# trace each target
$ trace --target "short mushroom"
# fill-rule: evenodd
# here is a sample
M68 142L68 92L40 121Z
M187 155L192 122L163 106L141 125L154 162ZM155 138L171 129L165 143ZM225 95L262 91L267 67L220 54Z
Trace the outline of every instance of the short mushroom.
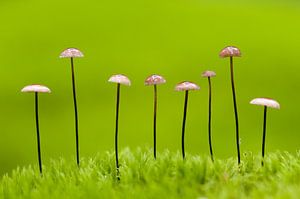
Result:
M42 166L41 148L40 143L40 137L39 126L38 101L38 93L49 93L51 92L50 89L45 86L41 85L33 84L34 85L29 85L24 87L21 91L22 92L35 93L35 110L36 122L37 140L38 155L39 169L41 175L43 173Z
M202 77L208 78L209 92L209 107L208 124L208 131L209 141L209 145L210 151L211 159L214 163L213 149L212 147L211 130L211 110L212 96L211 77L215 77L216 75L217 74L213 71L205 71L202 73Z
M148 77L147 77L145 81L145 85L148 86L152 86L153 84L154 90L154 110L153 127L154 145L154 157L156 160L156 126L157 108L157 85L166 83L166 81L162 76L158 75L152 75Z
M84 56L80 50L75 48L69 48L65 50L60 54L60 58L70 58L71 64L72 81L73 97L74 106L75 116L75 126L76 144L76 159L77 165L79 168L80 163L79 150L79 142L78 117L77 105L76 92L75 80L74 63L73 58L79 57L83 57Z
M276 109L280 109L280 104L276 101L272 99L268 98L254 98L250 103L250 104L264 106L264 114L263 131L262 149L262 161L261 163L263 167L264 165L265 147L266 130L267 112L267 107L273 108Z
M239 130L238 111L236 99L235 87L234 80L233 61L233 57L241 57L241 53L239 49L237 47L231 46L227 46L229 47L226 47L221 51L219 55L221 58L225 58L229 57L230 59L231 80L232 93L233 97L234 110L236 127L236 140L237 150L238 160L238 164L240 164L240 145Z
M132 85L128 77L124 76L126 75L117 74L110 77L108 81L113 83L117 83L117 91L116 108L116 115L115 132L115 154L116 162L117 174L119 174L119 168L118 151L118 127L119 113L120 95L120 88L121 84L128 86ZM118 178L119 180L119 177Z
M182 147L182 156L184 160L185 158L185 130L186 116L187 112L188 96L190 90L198 90L201 88L196 84L191 82L185 81L176 85L175 90L176 91L185 91L184 111L183 117L182 128Z

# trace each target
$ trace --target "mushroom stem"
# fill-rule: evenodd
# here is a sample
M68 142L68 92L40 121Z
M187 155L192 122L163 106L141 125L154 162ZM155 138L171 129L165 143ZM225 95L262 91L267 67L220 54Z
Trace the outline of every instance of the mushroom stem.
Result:
M231 77L232 93L233 97L234 109L235 116L236 130L236 140L237 150L238 160L238 164L240 164L240 148L239 144L240 146L239 133L239 128L238 113L236 99L235 87L234 80L233 62L233 58L231 55L230 58L230 63Z
M185 93L184 111L183 119L182 128L182 154L184 160L185 158L185 131L186 115L187 111L188 97L188 90L186 90Z
M153 128L154 144L154 159L156 159L156 126L157 110L157 86L158 85L154 84L154 113Z
M210 153L212 162L214 162L214 159L212 146L211 131L211 108L212 96L211 92L212 94L211 89L212 89L211 86L211 79L212 78L208 77L209 91L209 114L208 125L209 141Z
M117 91L116 108L116 115L115 132L115 154L116 162L117 174L119 173L119 169L118 152L118 127L119 113L120 91L120 83L118 83L117 86Z
M265 143L266 133L266 129L267 113L267 106L264 106L264 115L263 130L263 134L262 149L262 160L261 165L264 166L264 162L265 150Z
M78 124L78 118L77 103L76 94L75 77L74 68L73 57L69 58L71 59L71 63L72 79L73 96L74 105L75 115L75 123L76 139L76 156L77 164L78 168L80 166L79 151L79 141Z
M36 123L37 139L38 156L39 168L40 174L42 174L42 162L41 153L40 140L39 125L39 121L38 106L38 94L39 93L35 92L35 111Z

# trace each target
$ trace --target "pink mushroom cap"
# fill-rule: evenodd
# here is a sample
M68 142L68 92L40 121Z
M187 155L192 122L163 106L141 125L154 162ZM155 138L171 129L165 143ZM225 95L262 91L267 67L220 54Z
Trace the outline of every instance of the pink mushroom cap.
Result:
M229 47L226 47L223 49L222 50L219 55L220 55L221 58L232 57L241 57L241 53L240 51L237 47L231 46L227 46Z
M213 71L206 70L208 71L204 71L202 74L202 77L215 77L216 75L217 74Z
M146 78L145 83L145 85L155 85L162 84L166 83L166 81L162 76L154 74L155 75L152 75Z
M77 57L81 57L85 56L83 54L79 49L75 48L70 48L66 49L61 53L59 57L62 58L72 58Z
M251 100L250 104L256 105L265 106L277 109L280 109L280 104L275 100L268 98L256 98L252 100Z
M128 86L132 85L131 84L131 82L127 76L120 74L116 74L118 75L114 75L110 77L108 81L113 83L117 83L122 84Z
M195 90L200 90L200 87L196 84L191 82L185 81L184 82L178 83L175 88L176 91L180 91Z
M51 90L47 87L43 85L33 84L34 85L29 85L24 87L21 91L22 92L29 92L44 93L51 93Z

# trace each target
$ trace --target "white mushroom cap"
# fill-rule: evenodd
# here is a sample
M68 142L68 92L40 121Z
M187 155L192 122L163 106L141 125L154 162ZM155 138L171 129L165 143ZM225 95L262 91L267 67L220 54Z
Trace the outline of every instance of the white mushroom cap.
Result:
M148 77L147 77L145 81L145 85L153 85L162 84L166 83L166 81L162 76L158 75L152 75Z
M221 58L232 57L240 57L241 55L241 54L240 50L236 47L232 46L227 46L229 47L226 47L223 49L222 50L219 55L220 55Z
M51 90L47 87L42 85L32 84L34 85L29 85L24 87L21 91L22 92L34 92L47 93L51 93Z
M82 57L84 56L82 52L78 49L74 48L67 48L69 49L65 49L60 55L60 58L65 58Z
M118 75L114 75L110 77L108 81L110 82L122 84L128 86L132 85L131 84L131 80L130 82L129 78L124 75L120 74L116 74Z
M280 109L280 104L276 101L272 99L268 98L257 98L253 99L250 103L251 104L263 106L272 107L270 108Z
M216 75L217 74L213 71L206 70L208 71L204 71L202 74L202 77L215 77Z
M175 88L176 91L180 91L193 90L198 90L201 88L196 84L191 82L185 81L184 82L178 83Z

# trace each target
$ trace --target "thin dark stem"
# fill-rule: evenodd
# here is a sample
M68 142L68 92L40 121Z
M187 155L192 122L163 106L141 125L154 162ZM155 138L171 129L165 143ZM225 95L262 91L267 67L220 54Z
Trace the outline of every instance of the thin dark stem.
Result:
M115 152L116 164L117 172L119 175L119 169L118 152L118 126L119 114L119 110L120 94L120 85L118 82L117 87L117 92L116 109L116 115L115 132Z
M239 133L239 129L238 112L236 98L235 87L234 80L233 63L233 57L230 57L230 62L231 78L232 92L233 96L234 110L235 115L236 131L236 140L237 150L238 160L238 164L240 164L240 146Z
M267 114L267 108L265 105L264 110L264 115L263 130L263 134L262 149L262 163L261 161L262 166L264 166L264 162L265 150L265 146L266 130Z
M40 174L42 174L42 162L41 153L40 138L39 125L39 121L38 106L38 94L39 93L35 92L35 109L36 123L37 139L38 156L39 168Z
M185 141L185 131L186 115L187 111L188 97L188 90L186 90L185 93L184 111L183 119L182 128L182 155L184 160L185 158L185 143L184 145Z
M156 159L156 126L157 110L157 85L154 85L154 113L153 124L153 128L154 144L154 159Z
M214 159L212 146L211 131L211 109L212 95L211 88L212 90L211 85L211 79L212 78L208 77L209 91L209 112L208 127L209 141L210 153L212 162L214 162Z
M78 123L78 116L77 105L76 94L75 77L74 66L73 59L71 56L71 63L72 79L73 96L74 105L75 115L75 123L76 139L76 158L78 167L80 166L79 149L79 140Z

